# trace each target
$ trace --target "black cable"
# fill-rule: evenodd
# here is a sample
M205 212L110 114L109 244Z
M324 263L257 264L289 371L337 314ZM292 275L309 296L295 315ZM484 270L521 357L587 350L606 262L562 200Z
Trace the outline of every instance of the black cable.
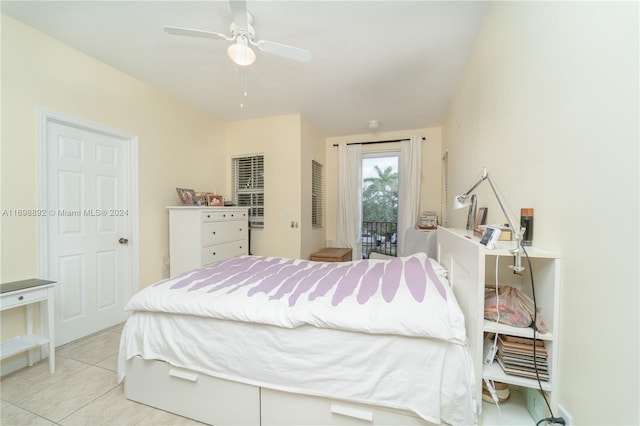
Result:
M532 297L534 305L534 314L532 326L533 332L533 354L534 368L539 388L551 416L550 418L544 418L536 424L538 425L543 421L548 421L556 419L543 389L542 386L537 363L536 351L537 341L536 333L537 331L537 305L532 264L528 254L524 246L520 243L520 247L524 253L528 263L532 292ZM562 424L564 424L564 420L562 418Z
M553 424L558 424L565 425L565 421L564 418L560 417L558 418L552 417L548 417L550 418L544 418L540 420L536 423L536 426L539 426L541 423L546 422L550 422Z

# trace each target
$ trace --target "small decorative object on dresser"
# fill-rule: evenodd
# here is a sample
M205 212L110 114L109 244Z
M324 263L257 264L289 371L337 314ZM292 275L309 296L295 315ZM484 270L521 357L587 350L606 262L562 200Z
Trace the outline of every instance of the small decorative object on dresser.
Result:
M195 192L194 199L194 204L198 206L206 206L207 204L207 193L203 192Z
M195 205L195 193L193 189L177 188L176 189L177 193L182 205Z

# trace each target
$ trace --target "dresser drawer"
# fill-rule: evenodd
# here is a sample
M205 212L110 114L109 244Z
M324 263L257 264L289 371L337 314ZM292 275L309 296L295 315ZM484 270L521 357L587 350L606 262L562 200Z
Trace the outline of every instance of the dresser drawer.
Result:
M3 310L32 303L43 300L47 299L47 288L41 289L17 292L16 294L4 294L1 299L1 309Z
M202 266L206 266L215 262L232 257L244 255L248 253L247 243L246 240L240 240L232 242L205 247L202 250Z
M236 221L222 222L207 222L202 225L202 245L205 246L213 245L238 240L244 240L248 237L246 221L234 220Z
M247 219L247 212L240 210L230 210L220 211L211 210L207 211L202 211L202 221L204 222L225 221L230 220Z

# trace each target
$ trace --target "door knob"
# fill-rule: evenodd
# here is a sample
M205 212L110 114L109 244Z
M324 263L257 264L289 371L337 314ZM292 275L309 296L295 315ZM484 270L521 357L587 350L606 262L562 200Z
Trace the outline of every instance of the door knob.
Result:
M127 239L123 237L122 237L117 241L121 244L124 245L128 244L128 239Z

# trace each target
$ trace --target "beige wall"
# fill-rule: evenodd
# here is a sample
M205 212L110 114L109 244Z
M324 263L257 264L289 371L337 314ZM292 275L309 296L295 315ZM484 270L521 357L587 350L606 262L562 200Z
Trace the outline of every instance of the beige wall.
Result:
M422 173L420 197L420 211L433 210L440 212L441 198L441 128L422 128L411 130L342 136L338 137L326 138L326 208L327 216L326 237L328 244L332 244L336 239L339 167L338 162L338 148L332 145L344 142L356 142L406 139L416 134L425 137L422 152ZM383 144L363 145L363 152L393 150L399 151L400 145L396 143Z
M639 424L639 301L638 120L638 2L493 2L443 128L443 145L449 152L450 194L462 193L474 182L484 165L488 168L517 216L521 207L534 207L534 245L558 251L562 257L559 352L558 401L569 411L575 424ZM478 192L479 204L489 206L489 223L504 221L485 184ZM453 211L453 225L464 226L467 212Z
M226 124L227 154L226 176L231 176L231 157L264 153L265 181L265 225L263 230L251 230L251 253L257 255L278 256L296 258L300 256L301 238L301 228L290 227L291 221L301 221L301 129L301 119L299 115L286 115L256 119L230 122ZM225 197L231 198L231 180L227 182Z
M226 175L223 159L218 153L225 143L223 124L210 116L168 96L149 86L23 25L2 15L2 94L1 197L2 209L38 208L38 145L37 112L40 107L135 134L139 139L139 205L140 287L146 286L161 278L163 273L163 260L168 254L168 215L164 206L177 203L175 187L186 187L209 191L226 186ZM39 221L32 218L2 217L2 267L0 279L6 282L39 276ZM18 311L2 317L2 339L24 332L22 316Z

